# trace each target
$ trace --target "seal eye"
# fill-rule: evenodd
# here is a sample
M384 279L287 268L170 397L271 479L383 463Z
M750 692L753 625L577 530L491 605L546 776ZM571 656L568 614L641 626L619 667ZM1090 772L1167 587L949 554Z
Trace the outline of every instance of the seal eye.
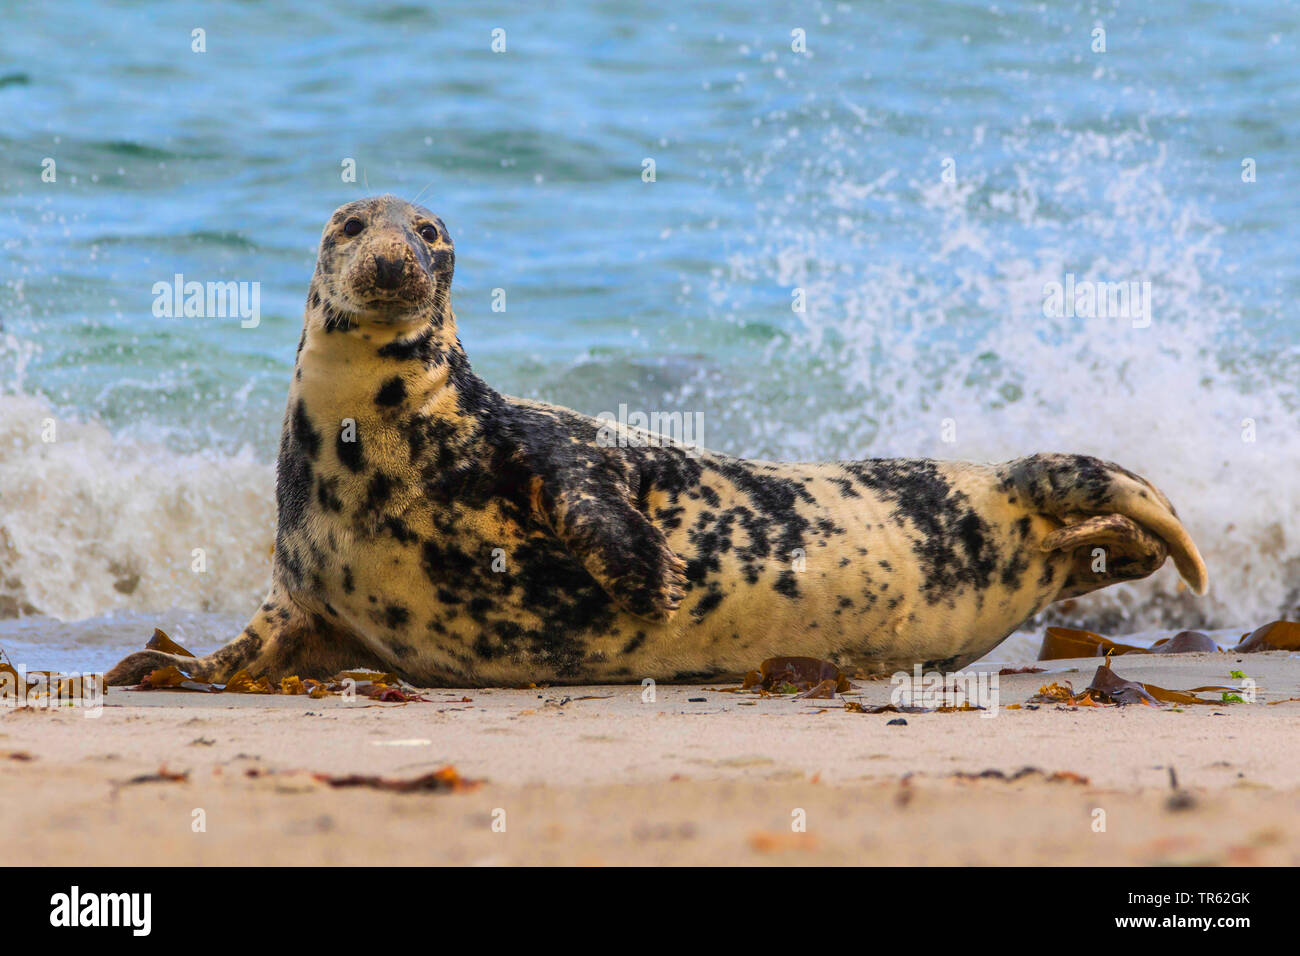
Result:
M424 240L431 243L437 241L439 235L437 230L432 224L426 224L420 228L419 233Z
M355 218L350 218L344 224L343 231L346 236L353 237L357 235L363 230L364 226L363 222L359 219Z

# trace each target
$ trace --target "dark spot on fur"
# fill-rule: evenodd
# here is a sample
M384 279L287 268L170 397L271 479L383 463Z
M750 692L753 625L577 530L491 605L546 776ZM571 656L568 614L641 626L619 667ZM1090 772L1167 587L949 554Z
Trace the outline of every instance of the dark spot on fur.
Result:
M721 604L725 596L715 583L700 599L692 610L692 617L696 622L700 621Z
M345 429L341 427L336 440L336 454L342 464L355 474L363 471L364 467L362 444L359 432L352 435L353 441L345 441Z
M293 418L293 432L294 438L310 459L315 460L318 455L320 446L320 435L312 426L303 401L300 398L295 407Z
M390 476L381 471L376 471L368 484L366 500L361 511L368 514L376 514L380 512L391 496L394 488L394 481Z
M395 376L384 382L375 397L375 404L382 407L392 407L400 405L405 399L406 395L405 385L401 377Z
M773 589L784 596L791 599L796 599L801 595L796 581L795 574L792 570L787 569L780 574L773 586Z

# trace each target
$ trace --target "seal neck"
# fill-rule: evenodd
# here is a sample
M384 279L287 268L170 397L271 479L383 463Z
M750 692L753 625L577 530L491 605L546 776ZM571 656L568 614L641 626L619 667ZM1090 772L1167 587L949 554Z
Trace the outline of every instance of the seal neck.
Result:
M314 408L319 406L343 417L390 420L394 414L456 419L459 423L479 409L492 407L497 394L474 374L455 330L454 317L449 314L443 323L430 323L416 329L368 325L348 327L328 326L309 313L297 357L291 404L301 395Z

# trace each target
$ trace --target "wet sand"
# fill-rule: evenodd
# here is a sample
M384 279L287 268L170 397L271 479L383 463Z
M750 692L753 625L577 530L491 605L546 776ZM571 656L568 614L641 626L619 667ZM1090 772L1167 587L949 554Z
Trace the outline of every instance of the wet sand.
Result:
M1113 661L1118 675L1174 689L1237 683L1228 672L1241 669L1258 683L1257 702L1156 709L1141 707L1007 709L1056 679L1087 687L1098 660L1048 662L1049 673L1001 676L1001 709L991 719L976 712L871 715L846 711L842 702L726 693L707 687L659 686L649 702L639 686L425 692L432 703L385 704L369 701L111 690L97 719L74 708L0 710L0 863L73 864L885 864L1300 864L1300 759L1294 757L1300 698L1300 654L1128 656ZM457 792L394 793L365 787L337 789L316 775L362 774L410 780L449 764L480 784ZM888 702L890 683L854 681L853 701ZM183 779L145 779L165 769Z

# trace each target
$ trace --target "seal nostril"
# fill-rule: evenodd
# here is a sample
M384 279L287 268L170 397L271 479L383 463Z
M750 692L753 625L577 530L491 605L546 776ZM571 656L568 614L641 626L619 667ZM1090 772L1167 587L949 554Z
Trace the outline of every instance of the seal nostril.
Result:
M395 288L400 284L404 270L404 263L402 259L389 259L376 255L374 259L376 271L375 285L389 290Z

